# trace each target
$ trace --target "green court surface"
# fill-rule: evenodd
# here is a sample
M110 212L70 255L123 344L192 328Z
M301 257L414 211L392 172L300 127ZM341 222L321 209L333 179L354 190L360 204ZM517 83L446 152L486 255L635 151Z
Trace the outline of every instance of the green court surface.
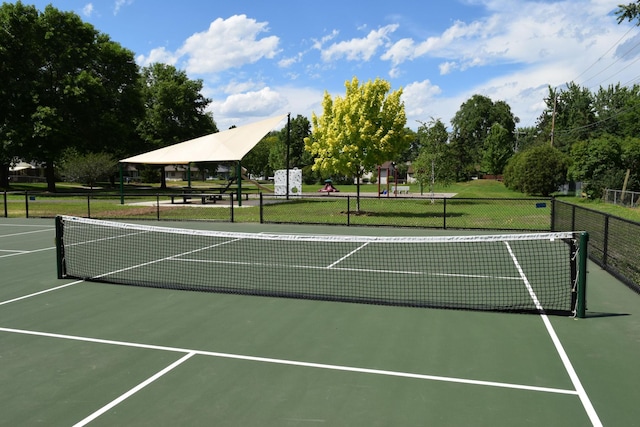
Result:
M640 418L635 392L640 378L640 296L589 262L587 318L399 307L146 288L57 279L53 220L0 219L0 426L179 426L544 426L635 426ZM239 231L393 235L446 234L435 230L270 226L239 224L179 223L165 225Z

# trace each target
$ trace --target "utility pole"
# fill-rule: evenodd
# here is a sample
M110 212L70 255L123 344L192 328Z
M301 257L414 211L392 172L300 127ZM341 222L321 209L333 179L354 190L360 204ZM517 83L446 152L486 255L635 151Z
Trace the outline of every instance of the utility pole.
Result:
M556 110L557 100L557 96L554 92L554 100L552 118L552 122L551 133L550 144L553 148L554 142L555 122Z

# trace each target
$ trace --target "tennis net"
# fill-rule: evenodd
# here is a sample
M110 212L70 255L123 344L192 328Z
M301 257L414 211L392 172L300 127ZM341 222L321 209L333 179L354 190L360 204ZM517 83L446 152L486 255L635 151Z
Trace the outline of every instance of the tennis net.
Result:
M407 306L519 312L575 313L584 296L579 297L580 272L578 254L586 255L586 240L571 232L478 236L400 237L247 233L195 230L113 222L59 215L56 220L58 277L131 285L177 289Z

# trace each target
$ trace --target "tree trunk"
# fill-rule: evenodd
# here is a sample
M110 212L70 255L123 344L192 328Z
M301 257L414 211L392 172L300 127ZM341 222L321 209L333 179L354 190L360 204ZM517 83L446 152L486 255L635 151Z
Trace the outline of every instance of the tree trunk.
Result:
M7 164L1 164L0 167L0 187L7 189L9 188L9 165Z
M55 170L53 161L51 160L47 160L45 166L45 175L47 183L47 191L52 192L56 192L55 174Z
M167 187L166 183L165 170L165 165L161 165L160 170L160 188L162 189L166 189Z

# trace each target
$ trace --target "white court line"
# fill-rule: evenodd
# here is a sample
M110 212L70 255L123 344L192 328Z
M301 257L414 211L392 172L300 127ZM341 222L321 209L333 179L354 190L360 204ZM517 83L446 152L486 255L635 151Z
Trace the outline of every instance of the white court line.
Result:
M8 304L40 295L50 292L58 290L80 283L84 282L84 280L79 280L59 286L30 294L19 297L13 299L0 302L0 306Z
M5 255L0 255L0 258L2 258L20 255L26 255L39 252L56 249L54 248L56 247L47 247L49 248L45 248L27 251L16 251L4 250L0 250L0 252L13 252Z
M183 363L197 353L189 353L183 357L138 385L103 407L89 416L74 425L74 427L80 427L84 426L117 405L164 375Z
M544 312L543 308L538 299L528 279L525 275L509 243L504 242L511 257L529 292L531 297L540 313L541 318L569 376L586 412L594 427L601 427L602 423L599 418L574 368L571 363L569 358L548 317Z
M4 332L69 340L121 346L128 347L192 354L229 359L268 363L292 366L316 368L322 369L396 377L475 385L540 392L568 395L578 395L576 391L572 390L507 383L438 376L403 372L327 364L244 355L173 347L103 339L42 332L0 327L0 332Z
M0 238L7 237L21 236L24 235L36 233L47 232L53 231L53 229L43 229L45 230L40 230L24 232L8 234L4 235L0 235Z
M328 269L332 268L339 263L365 247L366 246L368 245L368 242L365 243L352 251L348 254L339 259L328 266L327 267Z

